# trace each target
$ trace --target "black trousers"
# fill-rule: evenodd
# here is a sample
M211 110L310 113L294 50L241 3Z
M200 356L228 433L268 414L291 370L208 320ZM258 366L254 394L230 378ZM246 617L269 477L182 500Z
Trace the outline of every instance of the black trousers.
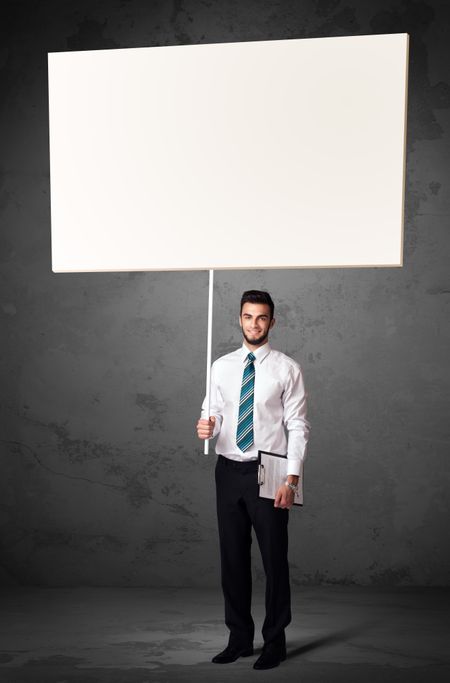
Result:
M225 604L225 622L230 631L229 643L239 647L253 644L254 624L251 614L252 579L251 568L251 528L254 528L262 557L266 578L265 608L266 614L262 630L265 643L273 642L282 645L286 644L284 630L291 620L288 554L288 525L289 513L288 509L274 508L273 500L259 498L259 486L257 480L257 462L243 463L232 461L219 455L215 470L217 499L217 509L221 558L221 575Z

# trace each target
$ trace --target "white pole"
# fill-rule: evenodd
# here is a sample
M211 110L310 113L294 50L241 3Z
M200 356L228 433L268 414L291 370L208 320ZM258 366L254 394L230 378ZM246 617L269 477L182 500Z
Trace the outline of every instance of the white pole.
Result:
M210 415L210 390L211 368L212 333L213 302L213 292L214 272L211 268L209 271L209 285L208 308L207 344L206 378L206 419L209 419ZM209 455L209 441L208 439L204 441L204 455Z

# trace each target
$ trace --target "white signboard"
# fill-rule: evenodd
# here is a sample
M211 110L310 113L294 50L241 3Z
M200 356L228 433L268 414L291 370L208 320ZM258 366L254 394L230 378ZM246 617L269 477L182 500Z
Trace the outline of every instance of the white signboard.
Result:
M54 272L377 266L401 266L402 259L408 45L408 34L381 35L53 53L49 54L49 77L52 263Z

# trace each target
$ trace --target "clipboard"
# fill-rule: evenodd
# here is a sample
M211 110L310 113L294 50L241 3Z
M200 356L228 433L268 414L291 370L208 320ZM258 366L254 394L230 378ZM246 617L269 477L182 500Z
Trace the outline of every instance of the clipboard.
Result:
M261 497L274 500L278 488L286 481L288 461L287 455L278 454L259 450L258 453L258 473L259 495ZM303 494L302 487L303 481L302 470L299 477L298 491L295 494L294 501L294 505L303 506Z

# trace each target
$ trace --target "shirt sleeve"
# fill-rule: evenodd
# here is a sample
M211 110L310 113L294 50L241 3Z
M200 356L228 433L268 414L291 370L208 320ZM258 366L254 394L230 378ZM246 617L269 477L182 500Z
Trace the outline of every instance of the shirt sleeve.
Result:
M301 467L306 455L306 446L308 441L310 429L310 424L306 417L307 413L306 394L303 378L300 366L295 365L289 371L285 389L282 396L283 406L283 421L285 426L288 431L288 449L287 453L288 461L288 467L287 474L296 475L300 475Z
M213 432L212 438L216 437L219 433L221 429L223 418L223 400L219 389L217 385L217 370L214 362L211 368L210 401L210 412L209 416L214 416L216 420ZM201 419L208 419L206 408L206 395L202 405L201 414Z

